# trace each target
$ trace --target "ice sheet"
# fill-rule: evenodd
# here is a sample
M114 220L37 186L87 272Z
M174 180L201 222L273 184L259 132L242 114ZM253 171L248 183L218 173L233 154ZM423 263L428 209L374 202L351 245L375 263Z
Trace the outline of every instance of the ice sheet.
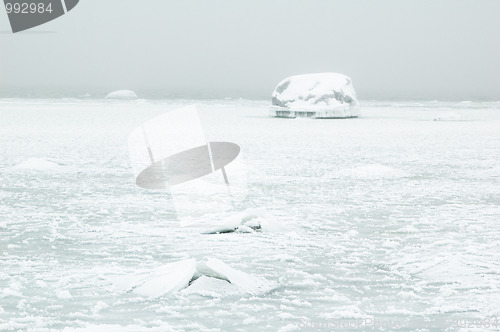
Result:
M346 121L292 121L267 117L269 101L223 100L204 101L182 100L121 101L91 100L39 100L3 99L0 108L0 330L110 330L123 331L164 330L185 331L216 330L224 326L226 330L300 330L301 319L320 322L337 318L418 319L484 319L489 315L500 315L498 304L500 284L500 183L500 102L382 101L361 101L363 118ZM201 235L205 227L181 227L168 191L146 191L135 185L128 154L127 135L140 123L174 109L197 102L208 140L237 142L245 155L248 193L234 204L237 211L258 208L267 212L261 219L285 226L285 231ZM276 287L268 292L231 296L204 296L174 292L167 296L149 297L134 292L132 288L163 266L191 259L202 261L213 256L238 271L273 283ZM64 160L63 171L45 171L15 168L30 158ZM225 216L201 211L199 224L214 225ZM462 121L433 121L456 112ZM116 277L121 277L121 287L115 286ZM126 280L130 275L138 275L138 279Z

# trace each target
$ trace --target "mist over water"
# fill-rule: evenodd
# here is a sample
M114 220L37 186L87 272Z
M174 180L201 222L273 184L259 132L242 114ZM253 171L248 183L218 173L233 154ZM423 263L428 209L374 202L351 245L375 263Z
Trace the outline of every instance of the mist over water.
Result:
M336 1L303 1L291 0L234 2L225 0L205 1L153 1L145 3L129 0L84 0L68 14L47 24L21 34L0 34L0 96L79 96L88 93L94 96L102 96L115 89L133 89L145 98L178 96L196 98L268 98L278 82L290 75L319 72L339 72L350 76L361 99L500 100L500 41L497 37L500 26L497 14L500 10L499 1L446 0L437 2L428 0ZM0 30L9 31L7 16L0 12Z

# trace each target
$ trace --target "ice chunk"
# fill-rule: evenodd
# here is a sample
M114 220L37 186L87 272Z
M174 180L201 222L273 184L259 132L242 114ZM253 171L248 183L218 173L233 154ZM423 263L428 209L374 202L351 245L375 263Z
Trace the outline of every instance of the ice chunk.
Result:
M214 296L224 296L230 294L254 294L272 289L273 285L264 279L253 276L241 271L232 268L218 259L212 259L196 262L196 260L191 259L165 265L149 273L141 273L140 275L124 276L112 278L114 284L119 291L131 291L139 295L152 298L168 295L181 290L186 294L194 294Z
M250 275L244 272L232 268L218 259L212 259L207 260L206 262L199 262L197 265L197 272L201 275L209 276L210 277L228 281L242 292L253 294L267 290L271 288L267 281Z
M261 230L264 232L275 233L289 233L293 231L290 227L286 225L281 223L276 220L268 218L259 218L254 222L259 222Z
M138 98L135 92L131 90L120 90L109 93L105 97L106 99L110 99L127 100L131 100L136 99Z
M192 278L196 271L196 261L192 259L182 261L166 265L156 270L150 275L138 286L133 289L133 292L140 295L150 297L157 297L170 294L180 290L188 286Z
M299 116L317 118L340 118L357 117L358 113L354 107L358 105L356 94L350 78L342 74L336 73L318 73L292 76L287 78L279 83L272 95L273 115L281 117L295 117Z

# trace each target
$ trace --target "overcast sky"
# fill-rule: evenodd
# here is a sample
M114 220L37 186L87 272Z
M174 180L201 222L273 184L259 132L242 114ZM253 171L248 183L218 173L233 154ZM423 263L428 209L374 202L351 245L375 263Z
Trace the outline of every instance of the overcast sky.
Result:
M299 0L201 0L197 1L181 0L80 0L79 5L63 17L23 33L11 34L5 9L0 7L0 94L4 95L19 91L38 93L56 92L82 94L88 92L97 95L118 89L133 89L144 95L152 94L194 96L268 98L280 80L294 74L331 71L343 73L351 77L360 99L412 98L469 100L486 98L500 101L500 0Z

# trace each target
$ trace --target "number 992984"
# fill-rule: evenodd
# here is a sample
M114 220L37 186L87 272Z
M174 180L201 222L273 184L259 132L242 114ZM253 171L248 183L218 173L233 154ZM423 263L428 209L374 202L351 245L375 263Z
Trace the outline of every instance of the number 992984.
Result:
M30 3L10 3L6 2L5 5L6 10L8 14L14 13L17 14L35 14L52 13L51 3L45 4L41 2L39 3L32 2Z

